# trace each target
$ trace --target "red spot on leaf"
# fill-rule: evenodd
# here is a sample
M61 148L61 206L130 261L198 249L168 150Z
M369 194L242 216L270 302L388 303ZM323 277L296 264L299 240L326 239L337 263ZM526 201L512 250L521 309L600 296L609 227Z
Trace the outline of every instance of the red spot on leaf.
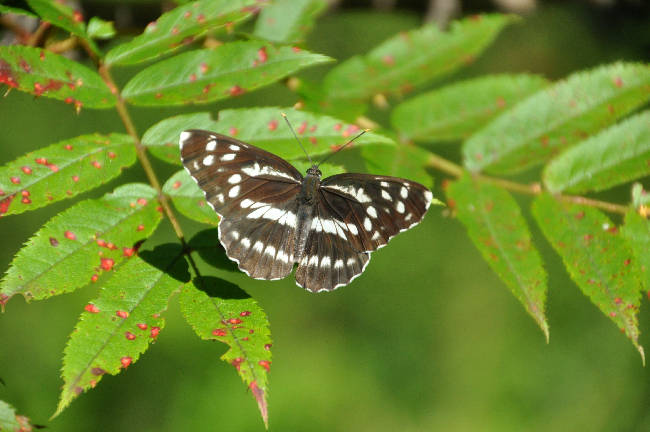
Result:
M29 196L30 194L30 192L26 190L23 190L21 193L22 196L25 197Z
M123 247L123 252L122 256L129 257L133 256L135 251L134 248L131 248Z
M32 73L33 71L30 65L26 62L24 58L21 57L19 64L20 66L24 71L28 73Z
M58 240L56 238L52 237L49 238L50 243L53 247L57 247L59 244Z
M630 260L629 258L625 260L624 263L625 266L629 265L631 262L631 258Z
M163 95L161 94L163 93L156 93L155 96L156 99L161 99Z
M212 332L213 335L216 336L226 336L227 334L226 330L224 329L214 329Z
M177 181L173 183L172 187L173 189L177 189L180 188L181 184L181 182L179 181Z
M228 323L233 324L239 324L243 322L241 319L237 318L234 318L227 320Z
M111 270L115 263L113 259L107 258L101 258L101 262L100 266L104 271L108 271Z
M145 323L139 323L138 322L137 327L142 330L146 330L148 327L149 326Z
M155 339L158 335L160 330L160 327L155 326L151 328L150 333L150 337Z
M126 332L125 334L125 338L128 340L135 340L136 338L136 337L133 333L129 332Z
M95 161L91 162L91 165L98 169L101 169L102 166L101 165L98 161Z
M74 182L78 182L79 181L79 177L76 175L72 177L72 178Z
M27 166L23 166L22 168L21 166L21 169L24 173L30 175L28 174L32 174L32 170L31 168Z
M139 226L138 224L137 231L142 231L146 228L145 227L143 224L140 224Z
M209 65L208 67L207 63L204 62L200 64L200 71L203 75L204 74L209 70Z
M615 312L610 312L610 317L616 317L617 315L617 313Z
M343 125L340 123L338 123L334 125L334 129L335 131L339 131L341 130Z
M239 371L240 369L240 365L244 360L241 358L236 358L232 360L231 364Z
M189 81L192 82L196 81L197 77L197 75L195 74L191 74L189 78Z
M121 318L126 318L130 315L129 314L127 311L123 311L120 310L116 311L116 316L120 317Z
M92 374L98 376L102 375L106 373L106 371L101 368L97 367L93 367L91 371Z
M239 314L239 315L243 317L250 316L251 314L251 312L249 311L244 311Z
M122 357L120 360L122 367L127 368L132 362L132 358L130 357Z
M60 90L63 85L62 81L57 80L49 79L45 85L38 82L34 83L34 93L37 97L43 94L52 90L56 91Z
M68 150L72 150L74 148L70 145L64 145L64 149Z
M75 22L80 23L84 21L84 18L82 12L78 10L74 10L73 14L73 18Z
M12 88L18 87L18 83L13 76L11 72L11 67L5 60L0 60L0 84L5 84Z
M76 235L70 231L65 231L64 236L68 239L72 240L76 240Z
M107 247L107 243L101 239L96 241L98 246L103 247Z
M307 122L303 122L296 130L297 130L297 133L301 135L304 134L307 128Z
M250 329L249 332L249 334L253 334L254 333L254 329Z
M259 361L259 364L267 370L267 372L270 372L270 362L266 360L263 360Z
M298 47L292 47L292 51L296 53L303 51Z
M97 281L98 277L97 273L96 275L95 273L92 277L91 275L91 282L93 283Z
M624 87L623 86L624 84L622 79L620 78L622 77L615 77L614 80L614 85L618 88Z
M15 195L12 195L0 201L0 216L6 213Z
M230 127L229 130L229 135L233 137L234 137L238 134L238 130L234 127Z
M359 129L359 127L355 125L349 125L348 127L342 134L343 137L347 137L355 134L358 133Z
M186 19L191 17L192 15L193 14L189 11L186 11L183 16L185 17L183 18L187 18Z
M616 304L620 304L622 303L622 299L620 298L615 298L614 301Z
M249 339L249 337L244 337L240 340L244 341L248 341Z
M607 231L608 232L612 234L617 234L619 230L618 229L616 226L612 226L608 228Z
M228 90L228 92L232 97L239 96L245 93L245 89L244 89L237 85L233 86Z
M205 17L204 14L199 14L197 17L197 22L202 23L205 21Z
M179 29L178 26L174 26L171 31L171 34L174 35L178 34L179 33Z
M84 309L89 312L92 313L97 313L100 311L96 306L92 304L88 304Z
M143 205L143 206L147 204L147 200L143 198L139 198L137 201L138 204Z
M265 63L267 61L268 57L267 50L266 52L266 47L263 47L258 50L258 56L259 60L261 63Z
M312 145L317 145L317 140L316 138L312 136L313 137L309 137L309 140Z
M35 161L37 164L46 165L48 164L47 159L43 158L36 158Z
M273 344L265 344L264 347L268 352L271 349L272 345Z
M278 125L278 121L276 120L272 120L268 123L268 127L269 131L274 131L277 129Z
M11 179L10 179L13 184L20 184L21 181L19 177L17 177L13 176L15 177L11 177Z
M108 154L109 158L113 158L112 159L116 157L116 154L113 152L108 152Z
M382 58L382 63L386 66L392 66L395 64L395 60L393 56L391 55L384 55Z
M9 298L9 296L5 294L0 294L0 306L4 306L7 302Z
M585 212L583 211L578 212L575 216L575 219L580 220L585 216Z

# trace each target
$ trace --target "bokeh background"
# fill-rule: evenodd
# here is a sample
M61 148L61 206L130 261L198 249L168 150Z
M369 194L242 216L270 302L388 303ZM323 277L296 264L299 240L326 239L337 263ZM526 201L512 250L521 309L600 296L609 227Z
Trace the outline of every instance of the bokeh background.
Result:
M276 282L254 281L239 273L212 273L240 285L259 302L269 317L273 341L269 402L271 431L650 431L650 372L628 339L570 281L560 261L534 225L527 210L530 198L518 196L549 271L548 316L551 332L548 346L539 328L476 252L460 223L439 207L433 207L422 224L392 240L390 246L375 253L363 276L331 293L313 294L296 287L292 277ZM20 295L10 300L0 321L0 398L52 432L264 430L258 408L232 366L218 359L228 348L219 342L202 342L184 321L175 297L165 315L166 325L156 341L139 361L117 376L105 376L96 388L81 396L57 418L48 422L58 403L63 348L85 305L99 294L97 285L28 305ZM617 60L648 61L650 42L650 8L642 1L574 1L526 2L534 6L520 10L526 20L506 30L475 63L446 82L496 72L532 72L556 80L578 70ZM116 112L84 110L78 115L66 104L13 91L0 100L0 161L1 165L29 151L85 133L124 131ZM431 12L429 2L364 2L343 2L319 19L306 45L312 50L341 60L366 51L398 31L418 27ZM279 83L229 102L179 109L131 109L139 132L172 114L237 107L294 105L297 97ZM42 224L73 203L65 200L40 210L0 219L0 270L5 271L15 253ZM133 28L155 18L161 7L156 3L132 5ZM136 166L119 179L78 199L100 196L125 181L146 181ZM462 1L459 14L492 11L508 2ZM650 347L650 306L645 295L640 309L641 344ZM111 20L118 3L83 2L89 16L96 12ZM340 155L335 162L356 170L364 168L355 150ZM428 150L459 162L459 145L428 146ZM147 247L174 240L170 227L164 222ZM620 187L598 197L622 203L629 200L629 187ZM180 217L188 236L206 227ZM318 80L331 65L306 71L300 75ZM388 113L374 108L368 116L385 125ZM124 83L138 68L116 70L118 82ZM430 171L436 180L435 195L442 200L442 173ZM178 169L155 162L161 179ZM536 181L538 171L519 176L520 181Z

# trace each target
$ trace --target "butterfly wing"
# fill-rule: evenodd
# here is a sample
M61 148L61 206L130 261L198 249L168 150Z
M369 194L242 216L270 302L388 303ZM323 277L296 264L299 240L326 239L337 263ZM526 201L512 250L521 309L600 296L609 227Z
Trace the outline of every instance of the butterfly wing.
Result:
M228 256L239 263L239 268L252 277L263 279L276 279L285 277L291 272L293 265L293 248L297 205L295 197L300 190L302 176L292 165L271 153L231 137L207 131L189 130L181 133L180 143L182 164L204 192L208 203L220 215L219 236Z
M420 184L399 178L361 174L341 174L327 178L321 183L317 201L317 210L312 223L304 254L301 258L296 275L297 284L311 291L333 290L339 286L346 285L363 272L370 259L370 252L382 247L395 235L412 227L421 221L430 205L432 194L427 188Z

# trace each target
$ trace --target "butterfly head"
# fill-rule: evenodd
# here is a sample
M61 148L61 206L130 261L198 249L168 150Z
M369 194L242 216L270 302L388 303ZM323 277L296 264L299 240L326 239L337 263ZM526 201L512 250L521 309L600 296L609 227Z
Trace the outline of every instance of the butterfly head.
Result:
M307 176L310 177L316 177L319 179L321 178L322 174L323 173L319 170L317 165L312 165L307 171Z

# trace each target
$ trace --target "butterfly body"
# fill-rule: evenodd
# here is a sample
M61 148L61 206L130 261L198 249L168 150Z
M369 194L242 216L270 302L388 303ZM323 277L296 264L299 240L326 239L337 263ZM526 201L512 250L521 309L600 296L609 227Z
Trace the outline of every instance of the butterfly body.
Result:
M287 277L297 262L296 284L311 291L328 291L349 283L363 272L369 261L371 252L383 246L396 234L410 228L422 220L433 197L427 188L417 183L393 177L348 173L335 175L322 180L317 165L310 167L304 177L289 163L273 154L231 137L202 130L190 130L182 133L180 143L183 165L204 192L207 201L220 216L219 237L230 259L238 263L239 268L254 278L271 280Z

